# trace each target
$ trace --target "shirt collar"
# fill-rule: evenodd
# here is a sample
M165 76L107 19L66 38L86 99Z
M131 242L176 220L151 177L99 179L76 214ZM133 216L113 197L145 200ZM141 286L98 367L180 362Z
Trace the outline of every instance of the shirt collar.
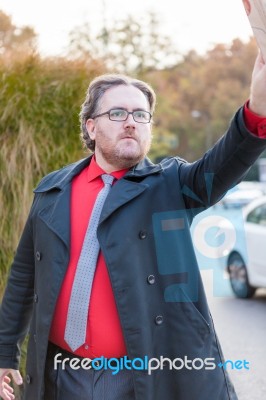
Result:
M107 173L97 164L95 157L94 155L91 159L91 161L87 169L87 178L88 182L90 182L100 176ZM123 170L114 171L109 175L111 175L118 180L119 179L123 177L128 171L130 169L121 169Z

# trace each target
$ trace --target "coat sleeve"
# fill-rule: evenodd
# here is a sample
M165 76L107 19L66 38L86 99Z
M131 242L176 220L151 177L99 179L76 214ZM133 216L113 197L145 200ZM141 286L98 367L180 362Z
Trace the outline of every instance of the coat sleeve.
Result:
M11 268L10 273L0 309L0 368L12 368L17 369L19 365L20 353L20 346L28 331L33 303L34 291L34 250L31 223L31 213L30 213L22 234L13 262Z
M224 136L200 159L192 163L188 163L183 160L177 159L179 166L179 174L182 191L187 208L208 207L214 204L225 195L227 191L243 179L245 175L266 147L266 139L262 139L248 131L245 125L243 115L243 106L236 114L232 120L228 130Z

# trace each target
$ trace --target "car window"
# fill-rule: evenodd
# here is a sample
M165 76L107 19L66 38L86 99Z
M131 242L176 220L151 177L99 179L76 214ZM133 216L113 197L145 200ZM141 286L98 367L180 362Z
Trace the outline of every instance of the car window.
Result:
M259 220L259 224L263 226L266 226L266 205L264 205L261 207L261 211Z
M247 215L247 222L258 224L264 226L266 226L266 205L262 205L257 207L253 210Z

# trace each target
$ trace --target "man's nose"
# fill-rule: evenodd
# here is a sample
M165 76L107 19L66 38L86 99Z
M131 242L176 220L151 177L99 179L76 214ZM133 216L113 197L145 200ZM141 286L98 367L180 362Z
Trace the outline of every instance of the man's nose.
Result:
M134 119L132 114L129 114L128 117L124 123L124 127L127 128L131 127L129 128L132 128L132 126L135 130L136 122Z

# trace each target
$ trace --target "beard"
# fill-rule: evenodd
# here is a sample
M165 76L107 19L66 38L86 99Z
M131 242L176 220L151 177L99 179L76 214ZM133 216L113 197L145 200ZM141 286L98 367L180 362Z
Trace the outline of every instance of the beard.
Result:
M134 166L142 160L147 154L150 148L151 144L151 136L148 137L146 141L140 141L134 132L130 131L125 132L118 137L115 143L110 142L110 138L101 131L98 130L98 135L96 142L95 152L99 154L106 162L114 167L118 170L124 169L128 169Z

